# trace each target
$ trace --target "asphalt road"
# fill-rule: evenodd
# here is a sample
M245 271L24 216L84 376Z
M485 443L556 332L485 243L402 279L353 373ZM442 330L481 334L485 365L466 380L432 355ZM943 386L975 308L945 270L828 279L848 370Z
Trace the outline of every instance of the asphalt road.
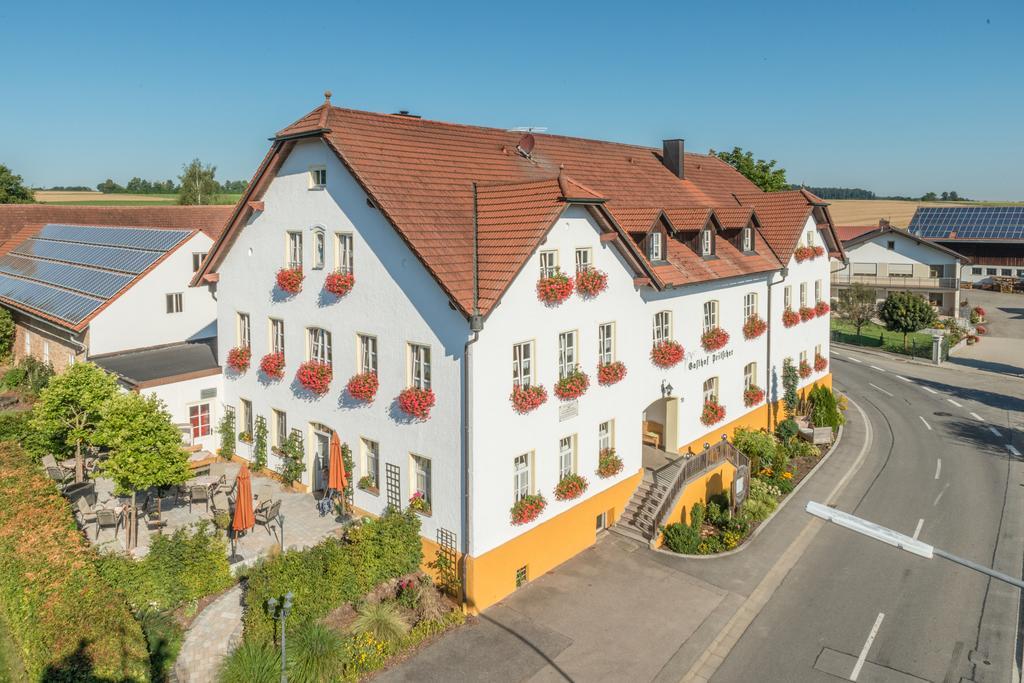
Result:
M817 533L808 548L717 670L712 681L962 681L1019 681L1020 596L1016 589L943 559L923 559L829 524ZM856 401L870 420L872 439L865 463L835 501L836 507L922 540L944 550L1019 577L1024 559L1024 459L1024 381L955 368L936 368L834 349L832 363L836 386Z

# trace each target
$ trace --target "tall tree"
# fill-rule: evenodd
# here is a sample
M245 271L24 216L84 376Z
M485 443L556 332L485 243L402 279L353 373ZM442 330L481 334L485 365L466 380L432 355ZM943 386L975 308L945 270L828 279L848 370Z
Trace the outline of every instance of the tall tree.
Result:
M855 327L857 336L860 336L862 327L869 322L877 314L876 296L874 288L862 283L853 283L850 288L839 290L838 295L838 316L842 319L847 321Z
M215 178L216 167L209 165L204 166L198 158L183 166L183 174L179 176L180 188L178 200L179 204L193 205L206 204L211 204L214 200L219 188L218 184Z
M95 433L103 406L119 392L116 377L91 363L76 363L60 375L54 376L40 392L30 419L30 425L42 443L55 444L75 453L75 482L84 482L84 461L83 446L95 443Z
M716 152L710 149L710 154L716 156L735 168L743 175L765 192L775 192L789 189L785 169L775 168L776 160L767 161L760 159L755 159L751 151L745 151L739 147L735 147L729 152Z
M927 192L921 197L921 201L926 201L924 202L932 201L936 201L938 198L935 192Z
M189 479L188 454L182 447L181 437L163 403L154 396L143 397L135 392L120 393L105 404L95 436L97 442L110 448L110 457L102 463L103 472L114 480L118 494L131 494L130 518L127 525L129 548L135 547L137 540L137 493L156 486L170 486L180 484Z
M34 195L30 188L25 186L20 175L16 175L12 170L5 165L0 164L0 204L11 204L34 203Z
M921 296L907 292L894 292L889 294L879 311L879 316L890 331L903 333L904 350L908 348L907 339L909 333L915 332L928 326L934 322L935 314L930 304Z

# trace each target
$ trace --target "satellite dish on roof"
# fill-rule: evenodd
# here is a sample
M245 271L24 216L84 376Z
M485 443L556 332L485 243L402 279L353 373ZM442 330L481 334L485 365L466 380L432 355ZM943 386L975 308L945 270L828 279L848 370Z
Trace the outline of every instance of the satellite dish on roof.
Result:
M530 158L535 145L535 138L531 133L527 133L522 136L517 144L517 149L519 153L525 157Z

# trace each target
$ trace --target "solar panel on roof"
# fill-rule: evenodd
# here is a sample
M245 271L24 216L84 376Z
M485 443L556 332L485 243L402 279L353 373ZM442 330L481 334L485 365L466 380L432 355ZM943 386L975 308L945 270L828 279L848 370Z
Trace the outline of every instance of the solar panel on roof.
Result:
M104 303L97 299L53 287L0 274L0 296L13 301L71 323L78 323Z
M79 226L60 224L46 224L36 236L41 239L61 241L159 251L167 251L176 245L192 232L188 230L176 230L124 227L126 228Z
M998 207L970 206L968 207L922 207L917 210L908 227L911 233L927 238L948 238L955 231L957 239L1024 239L1024 206L1002 206Z
M130 273L139 274L162 256L163 252L143 251L134 249L42 240L30 238L13 249L12 253L33 257L48 259Z
M13 254L0 257L0 273L21 277L74 290L106 299L113 296L132 281L135 276L61 263L57 263L32 259Z

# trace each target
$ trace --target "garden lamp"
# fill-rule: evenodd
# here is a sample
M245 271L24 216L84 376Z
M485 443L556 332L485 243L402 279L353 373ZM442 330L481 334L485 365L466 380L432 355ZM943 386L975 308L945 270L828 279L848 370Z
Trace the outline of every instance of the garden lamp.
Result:
M279 525L280 535L280 545L282 553L284 552L285 548L284 534L284 530L285 516L283 512L278 514Z

